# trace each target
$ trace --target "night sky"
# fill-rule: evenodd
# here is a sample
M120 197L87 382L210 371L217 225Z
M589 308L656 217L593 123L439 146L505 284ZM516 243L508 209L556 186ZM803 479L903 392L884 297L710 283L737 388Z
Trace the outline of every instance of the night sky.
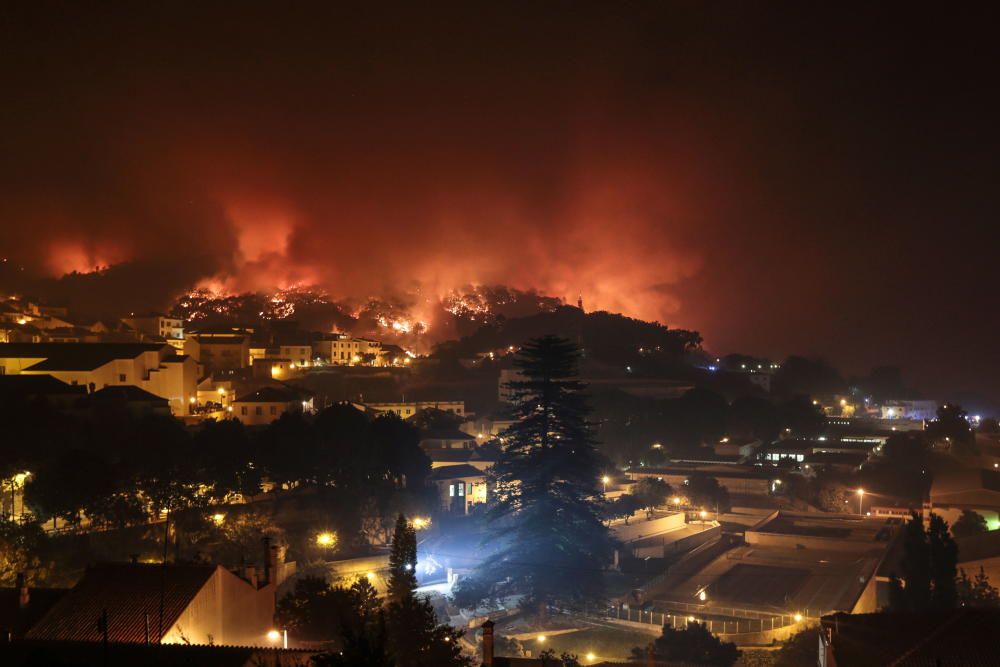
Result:
M588 308L604 308L702 331L709 349L783 356L792 352L824 355L849 373L899 363L916 383L942 394L974 390L992 394L1000 369L997 248L998 107L995 17L967 6L871 3L519 2L391 5L387 3L272 3L149 3L19 3L0 14L0 252L32 275L53 275L126 261L145 267L151 302L200 283L237 291L316 282L337 295L359 297L417 288L430 295L468 283L502 283L575 299L581 292Z

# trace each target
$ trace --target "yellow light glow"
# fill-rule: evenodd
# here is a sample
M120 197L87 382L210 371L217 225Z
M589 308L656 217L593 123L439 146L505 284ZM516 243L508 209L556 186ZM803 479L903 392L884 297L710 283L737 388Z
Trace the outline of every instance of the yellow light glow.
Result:
M540 635L537 637L537 641L540 643L544 643L547 639L548 638L544 635Z
M602 477L602 481L604 484L608 484L610 482L610 478L606 475Z
M672 498L672 500L673 504L678 505L680 504L681 500L679 497L676 496Z
M212 520L216 525L220 525L224 522L225 518L225 514L221 513L217 513L212 515Z
M367 572L365 576L369 581L373 581L375 579L376 575L374 572L370 571L368 572Z
M702 590L699 594L698 596L700 601L706 601L707 597L706 591Z
M27 319L23 318L19 318L16 322L20 325L24 325L27 323Z
M331 547L335 544L337 539L335 534L331 532L321 532L316 537L316 545L323 547Z
M224 388L220 387L217 392L221 395L219 396L223 396L226 394L226 390Z
M699 512L699 515L701 519L705 519L707 516L707 512L704 510L703 510Z
M587 661L592 662L597 658L593 652L588 652L585 657Z
M688 622L693 622L695 621L695 617L694 616L690 616L687 618Z
M795 623L796 622L801 622L803 618L802 614L798 613L797 612L794 616Z
M859 488L856 492L858 496L863 496L865 492L863 488Z
M281 633L277 630L273 630L268 631L267 635L267 639L272 642L277 642L281 640Z
M415 517L412 522L415 529L423 529L429 527L431 521L429 518L419 517Z
M196 403L196 398L193 396L189 398L189 403L194 404Z

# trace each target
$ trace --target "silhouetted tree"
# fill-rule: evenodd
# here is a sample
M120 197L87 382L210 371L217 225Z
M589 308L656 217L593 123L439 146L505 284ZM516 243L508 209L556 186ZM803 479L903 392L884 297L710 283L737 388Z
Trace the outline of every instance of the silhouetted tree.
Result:
M498 462L491 468L490 481L496 487L487 516L486 544L494 546L471 579L456 592L460 604L471 605L479 600L515 594L525 595L521 605L536 607L543 616L548 604L574 605L603 598L602 578L598 575L610 559L613 543L599 511L601 463L592 439L582 385L576 378L580 350L571 341L548 335L524 344L515 362L525 379L509 384L515 399L513 410L517 420L504 434L506 444Z
M931 514L929 525L927 533L930 561L930 566L932 588L931 593L931 607L943 610L953 609L957 604L956 583L958 549L949 531L948 524L938 514Z
M419 599L415 593L417 583L415 572L417 561L416 531L401 514L397 520L390 555L390 574L387 597L389 602L386 611L387 636L390 653L403 665L418 667L465 667L471 664L470 659L462 655L460 642L463 632L438 622L428 598Z
M417 585L416 574L417 556L416 533L414 527L401 513L397 518L391 545L390 558L390 571L387 594L388 599L393 602L398 602L410 596Z
M703 473L696 472L687 478L685 484L686 494L692 504L707 510L715 510L721 513L729 512L731 508L731 502L727 489L719 484L718 480Z
M956 520L951 529L954 537L965 537L988 532L988 526L984 517L975 511L969 510L962 510L960 517Z
M970 579L964 570L960 570L956 582L956 591L960 606L978 608L993 608L1000 607L1000 592L991 585L982 565L979 572L974 578Z
M729 667L739 658L740 652L733 643L723 642L709 631L706 624L692 621L684 629L676 630L668 625L663 626L662 635L652 643L652 659L657 660L683 662L689 664ZM632 650L634 660L646 660L649 654L649 647L637 647Z
M903 528L902 545L903 552L900 561L901 582L894 576L890 598L891 608L900 611L920 611L930 607L932 576L930 558L930 550L921 517L913 512Z
M631 490L640 508L646 509L647 513L651 513L657 507L662 506L673 491L669 484L660 479L647 477L641 479L635 484Z

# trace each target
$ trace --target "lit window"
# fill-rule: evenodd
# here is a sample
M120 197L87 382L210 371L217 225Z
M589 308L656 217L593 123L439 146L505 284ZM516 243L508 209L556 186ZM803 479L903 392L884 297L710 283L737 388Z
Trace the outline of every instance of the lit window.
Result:
M464 482L461 482L457 483L458 496L462 497L462 496L466 495L464 493L465 488L464 490L465 485Z
M450 498L455 496L455 485L450 483L449 488L449 494Z

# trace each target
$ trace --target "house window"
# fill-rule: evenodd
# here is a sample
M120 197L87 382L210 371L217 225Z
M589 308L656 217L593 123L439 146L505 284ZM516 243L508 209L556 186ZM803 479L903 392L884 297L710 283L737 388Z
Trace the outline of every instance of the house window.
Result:
M241 413L244 417L245 416L248 414L248 409L246 406L242 406L244 407L241 407Z
M449 496L454 498L455 494L455 484L450 484L449 487Z
M457 485L458 496L462 498L465 494L464 495L465 487L465 483L463 482L458 482Z
M260 417L263 413L262 408L262 406L256 406L255 409L255 414Z
M272 415L272 416L277 414L277 410L276 406L270 406L270 415Z
M122 383L126 382L127 378L126 374L119 374L119 382L123 382Z

